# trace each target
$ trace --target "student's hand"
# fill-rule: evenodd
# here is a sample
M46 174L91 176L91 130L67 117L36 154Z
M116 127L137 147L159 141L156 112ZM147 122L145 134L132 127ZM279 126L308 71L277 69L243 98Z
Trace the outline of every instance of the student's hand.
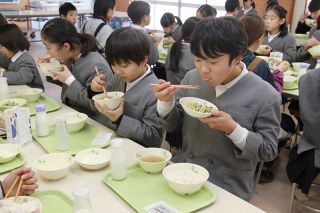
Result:
M29 195L33 193L38 187L37 183L37 179L35 176L35 172L30 169L32 168L27 168L23 167L9 173L7 177L4 179L2 183L4 190L5 194L7 192L17 176L21 176L22 181L23 180L20 192L20 195ZM17 188L19 184L17 183L11 192L9 196L14 196L17 190Z
M281 72L285 72L289 69L290 65L288 61L283 61L275 68L277 69L281 71Z
M37 62L40 63L50 63L50 59L52 58L49 54L48 56L38 57L38 58Z
M267 44L265 49L263 49L259 50L259 54L262 55L269 55L272 50L272 47L268 45Z
M99 74L99 76L95 76L95 77L91 82L91 90L95 92L103 92L103 87L105 84L105 76L103 74Z
M320 44L320 42L315 38L313 37L311 38L305 43L303 47L306 52L309 48L310 48L319 44Z
M299 20L302 24L303 23L305 22L305 18L306 20L308 16L308 13L304 13L304 14L300 16Z
M48 71L50 72L54 75L52 76L53 80L59 80L60 82L65 83L65 82L72 74L71 72L65 64L64 66L63 64L64 70L60 72L58 71Z
M206 124L212 129L219 130L223 132L228 135L231 134L236 127L237 125L230 115L222 111L213 111L211 116L207 118L198 119L203 123Z
M99 112L105 116L110 120L113 122L117 121L120 116L123 115L124 107L124 100L123 98L119 106L119 107L114 110L110 110L105 107L101 106L100 104L96 102L94 103L96 108Z
M158 85L152 86L153 87L152 89L156 97L161 101L169 102L169 101L173 100L173 97L176 92L177 92L177 88L172 86L171 87L171 83L160 79Z

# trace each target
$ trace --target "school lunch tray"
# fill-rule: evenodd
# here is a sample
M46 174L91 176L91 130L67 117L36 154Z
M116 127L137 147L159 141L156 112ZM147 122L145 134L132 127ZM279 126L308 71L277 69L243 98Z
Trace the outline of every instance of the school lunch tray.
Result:
M43 96L41 96L39 100L35 102L29 102L24 105L24 106L29 108L29 111L31 116L36 114L35 107L36 105L41 103L46 105L46 112L50 112L55 111L61 108L61 105L55 100L51 98Z
M147 212L144 208L151 205L161 201L172 207L180 212L192 212L204 207L212 203L216 200L216 194L205 186L201 188L198 192L190 195L180 195L174 192L168 185L166 181L161 172L156 174L146 173L137 164L127 169L127 175L126 179L119 181L112 180L111 173L106 174L103 179L104 183L120 196L124 200L132 207L139 212Z
M42 204L42 209L41 213L72 213L73 209L73 201L66 195L62 192L57 190L45 190L43 191L38 191L32 194L31 196L36 198L40 200Z
M21 154L18 154L17 157L10 161L5 163L1 163L0 166L0 174L5 173L22 166L25 164L25 160ZM5 142L1 137L0 140L0 144L5 143Z
M79 151L90 148L102 148L108 146L111 142L106 140L104 144L98 145L92 145L91 143L98 133L99 132L97 128L87 123L86 123L84 127L80 131L72 133L69 133L69 135L70 149L62 152L67 153L71 155L76 155ZM51 126L49 126L49 135L44 137L41 137L37 136L36 131L35 129L32 129L32 134L34 138L43 148L47 153L61 152L61 151L57 150L56 151L55 129L55 125Z

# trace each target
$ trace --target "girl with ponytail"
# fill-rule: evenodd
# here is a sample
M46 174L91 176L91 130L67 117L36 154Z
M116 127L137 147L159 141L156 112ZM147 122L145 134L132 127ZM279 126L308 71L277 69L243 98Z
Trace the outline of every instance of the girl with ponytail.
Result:
M175 16L171 13L165 13L161 18L160 22L165 34L166 34L166 37L170 37L175 41L177 41L181 36L182 23L181 19L177 16Z

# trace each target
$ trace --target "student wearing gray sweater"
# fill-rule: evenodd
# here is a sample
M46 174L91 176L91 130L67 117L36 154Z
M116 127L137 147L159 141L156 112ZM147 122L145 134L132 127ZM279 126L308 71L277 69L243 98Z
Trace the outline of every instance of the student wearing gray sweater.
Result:
M0 71L0 77L6 77L9 85L27 85L33 88L39 88L44 89L43 83L35 62L32 56L28 52L30 45L29 41L25 37L22 32L17 25L13 24L6 24L0 26L0 53L4 56L2 61L5 67L5 71ZM7 59L10 59L9 64L8 63Z
M177 41L181 36L182 26L182 22L178 16L175 16L171 13L164 13L160 20L160 23L162 27L166 37L170 37L175 41Z
M248 71L241 61L241 56L247 47L247 39L246 34L238 20L232 17L223 17L214 19L208 19L200 22L196 27L191 42L191 50L195 57L196 69L187 73L181 84L195 84L200 86L199 90L184 89L178 90L168 82L160 80L159 85L154 87L154 93L158 97L157 110L164 128L171 133L182 128L183 145L181 151L172 159L176 162L185 162L197 164L206 168L210 174L209 181L227 190L245 200L249 201L252 193L252 182L257 162L273 160L277 155L277 137L280 127L280 95L272 86L253 73ZM178 101L183 97L197 97L208 101L216 105L218 110L212 112L212 116L201 119L194 118L185 113Z

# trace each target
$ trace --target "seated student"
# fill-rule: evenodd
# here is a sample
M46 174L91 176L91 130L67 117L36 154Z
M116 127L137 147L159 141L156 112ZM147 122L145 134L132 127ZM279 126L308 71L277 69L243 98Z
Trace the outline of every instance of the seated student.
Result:
M308 6L308 9L310 13L310 15L309 15L306 13L305 13L300 17L295 33L304 34L310 31L311 29L311 27L316 27L314 26L308 26L305 22L306 19L312 19L317 20L320 14L320 1L316 0L311 0ZM313 34L314 30L314 29L309 33ZM309 34L310 38L312 35Z
M4 55L0 53L0 69L1 67L7 69L10 62L10 59L5 56ZM4 24L8 24L8 22L6 18L0 13L0 25Z
M160 39L158 42L154 43L153 39L149 34L148 36L146 30L144 27L150 24L151 19L150 14L150 5L147 3L143 1L133 1L129 6L127 11L128 15L132 22L132 27L140 30L146 34L149 42L150 50L149 56L148 59L148 64L150 65L154 65L158 61L159 55L158 50L158 46L160 42Z
M239 12L237 16L238 19L245 15L250 14L254 14L258 15L258 13L256 9L255 8L255 4L253 0L243 0L242 3L243 1L243 6L241 10Z
M238 15L240 8L240 4L239 0L226 0L225 4L226 16L238 17L236 16Z
M269 46L264 50L259 52L260 55L268 55L272 52L279 52L283 53L283 59L291 63L295 60L296 54L296 42L294 37L289 33L286 21L286 16L287 12L281 5L277 5L268 8L264 19L265 21L266 32L262 43Z
M6 77L9 85L27 85L33 88L39 88L44 89L43 83L35 62L33 58L29 53L30 44L17 25L13 24L5 24L0 26L0 54L4 55L5 57L10 59L10 63L5 71L0 71L0 77Z
M60 18L65 19L69 21L74 25L76 24L78 16L76 7L71 3L69 2L64 2L59 8L59 14Z
M111 79L112 75L111 69L107 62L97 51L98 47L95 39L90 35L78 33L74 25L64 19L56 18L46 23L41 32L41 37L42 41L46 47L49 54L64 64L64 71L60 72L53 72L53 79L62 82L62 89L61 96L62 102L78 111L82 112L95 119L98 114L95 110L92 100L87 97L87 88L96 74L95 67L96 65L100 73L106 75L107 79Z
M14 182L17 176L20 176L22 180L22 184L20 192L19 196L20 195L29 195L33 193L38 187L37 182L38 181L35 175L35 172L30 168L21 167L11 172L5 177L3 181L0 181L0 186L1 184L0 191L0 199L3 199L7 193L10 187ZM13 189L12 189L10 194L9 197L14 197L17 190L18 185L17 183Z
M184 77L187 72L195 68L194 61L194 57L190 49L190 42L192 33L196 25L200 20L199 18L195 17L189 17L185 22L182 27L182 34L181 38L174 43L172 47L168 50L168 54L165 63L165 65L167 80L173 84L179 84Z
M287 71L289 67L289 63L285 61L281 63L278 67L271 72L268 64L263 60L255 56L254 53L259 47L264 37L265 29L264 23L263 19L259 16L255 14L248 14L240 18L240 21L246 32L248 40L248 49L244 52L242 61L246 64L248 70L253 72L272 85L278 92L282 93L283 85L283 72Z
M217 10L213 7L207 4L203 4L205 5L202 5L198 8L196 13L196 17L200 19L209 18L216 18L217 14Z
M156 112L156 98L152 92L150 84L159 82L157 78L151 70L149 65L147 65L148 57L150 49L149 48L147 35L139 30L132 28L121 28L114 31L110 36L106 43L106 48L111 51L106 51L106 56L108 61L112 66L115 73L111 81L109 89L112 91L120 91L124 92L124 99L118 108L112 111L95 103L97 110L105 116L107 120L106 125L115 131L117 136L129 138L146 147L160 147L162 136L162 130ZM96 76L91 83L91 90L95 92L103 92L103 87L106 83L104 80L108 78L101 74Z
M313 57L308 51L310 48L319 44L320 44L320 30L318 30L314 32L312 36L304 45L300 47L297 51L296 61L299 62L304 62L310 64L309 70L315 68L317 61L318 58L317 57Z
M106 41L112 32L113 30L109 24L107 22L111 20L112 19L114 15L115 5L115 0L95 0L94 4L93 13L93 18L87 21L83 26L81 31L82 33L89 34L96 38L96 39L103 54L105 53L104 49Z
M175 41L177 41L179 38L180 40L181 34L182 22L178 16L175 16L171 13L164 13L160 20L161 25L166 36L166 37L170 37Z
M168 82L160 80L158 86L154 86L154 93L158 97L157 110L164 128L169 132L175 131L182 128L183 142L182 150L173 158L173 162L185 162L198 164L206 168L210 174L209 181L248 201L251 197L253 176L258 161L268 161L274 159L277 154L277 138L280 122L280 95L272 86L253 73L249 72L241 61L241 57L247 47L247 39L246 34L238 20L230 17L224 17L213 19L205 19L196 26L191 41L191 50L195 57L196 70L189 71L181 83L200 85L200 90L189 90L185 89L179 91ZM185 114L178 100L182 97L190 97L197 97L209 101L216 105L219 110L212 112L212 116L202 119L197 119Z
M313 26L312 24L311 27L309 35L310 39L312 37L315 31L320 29L320 1L316 0L311 0L308 6L308 8L310 12L311 19L316 20L316 22Z

